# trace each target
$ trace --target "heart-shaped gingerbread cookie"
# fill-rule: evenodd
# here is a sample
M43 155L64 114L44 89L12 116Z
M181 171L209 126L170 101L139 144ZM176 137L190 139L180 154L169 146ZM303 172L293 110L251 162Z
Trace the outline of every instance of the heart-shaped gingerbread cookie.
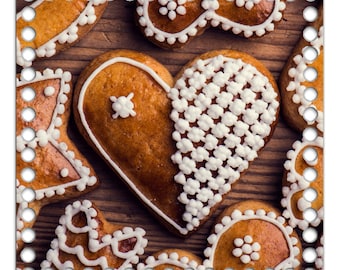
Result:
M199 227L211 214L241 175L249 166L269 139L278 120L279 100L278 90L275 81L270 73L259 61L244 53L226 50L209 52L198 57L185 66L179 73L173 86L173 79L165 67L150 57L137 52L120 50L107 53L94 60L80 76L75 90L74 107L76 122L81 132L87 140L132 190L142 202L173 231L185 235Z
M42 72L36 72L35 77L32 81L28 82L18 77L17 82L16 121L16 166L17 188L17 239L18 249L22 249L23 243L21 237L22 230L32 227L35 220L25 221L22 216L27 208L32 208L37 216L43 205L79 195L94 189L99 183L92 168L70 139L67 132L70 113L72 87L71 82L71 74L60 69L55 70L47 69ZM25 200L24 194L26 189L35 191L35 198L31 201ZM26 160L25 153L33 153L34 160ZM27 93L34 93L34 100L27 100Z
M34 49L37 57L50 57L54 55L58 52L70 46L77 41L92 29L103 13L107 5L107 0L71 0L73 1L57 0L50 1L46 0L38 0L26 7L17 14L16 30L17 34L17 56L16 60L18 65L23 66L30 66L32 62L24 58L22 53L24 48L30 48ZM35 38L32 40L23 39L22 32L26 29L32 29L35 33ZM25 15L25 10L34 10L35 15L33 19L27 19Z
M181 47L194 37L200 34L207 28L211 26L215 27L219 26L224 30L230 30L236 34L241 34L246 37L257 36L262 36L266 33L274 30L274 23L282 20L282 13L286 6L284 0L228 0L230 1L221 0L138 0L136 12L138 24L146 37L159 46L169 48Z
M143 255L148 240L144 239L145 231L140 228L125 227L117 224L113 224L106 221L102 213L88 200L83 201L77 201L67 206L65 210L65 214L60 218L60 223L55 232L57 237L51 243L51 248L46 255L46 259L41 264L41 269L69 269L78 270L89 269L85 267L91 267L92 270L101 269L126 269L139 262L139 255Z

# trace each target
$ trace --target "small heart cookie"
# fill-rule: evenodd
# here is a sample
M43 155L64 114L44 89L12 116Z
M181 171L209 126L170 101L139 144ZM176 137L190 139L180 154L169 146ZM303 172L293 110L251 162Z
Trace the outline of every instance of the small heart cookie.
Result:
M284 0L231 0L227 1L219 0L138 0L136 12L137 16L137 21L145 36L157 45L166 48L172 48L181 47L188 42L194 37L204 32L204 30L211 26L215 27L219 26L224 30L230 30L235 34L241 34L246 37L257 36L262 36L266 33L274 30L274 23L282 20L282 13L286 6Z
M45 0L37 0L29 6L25 8L17 14L16 22L17 42L17 64L21 66L30 66L32 62L24 58L22 54L24 48L30 48L34 49L37 57L50 57L56 54L56 53L69 47L76 42L88 32L89 32L102 15L107 5L107 0L74 0L70 1L60 0L55 0L51 1ZM35 37L32 41L24 39L21 33L25 29L31 28L35 33ZM35 17L31 20L27 20L24 15L25 9L34 9L35 13Z
M283 198L280 205L285 208L283 215L289 220L289 224L293 227L298 227L304 231L309 225L318 226L323 219L323 137L318 137L313 143L305 140L301 141L296 141L293 145L293 150L288 151L287 156L288 160L284 163L285 173L283 180L283 190L282 188ZM304 218L303 213L309 209L315 209L317 215L314 221L309 222ZM315 151L316 157L311 160L307 157L308 151Z
M280 88L282 99L282 109L283 115L288 124L301 133L307 126L315 126L321 136L324 130L323 123L323 101L324 97L323 80L323 68L324 54L323 45L324 41L323 12L321 7L319 11L319 19L308 27L313 27L317 33L316 38L309 42L302 37L296 46L290 58L282 71L280 79ZM307 109L315 110L316 115L315 119L309 119L304 117L305 113ZM318 77L309 76L309 74L316 74Z
M89 143L118 174L144 204L172 230L182 235L186 235L197 228L208 218L230 190L232 184L236 182L249 166L269 139L278 120L279 100L278 90L275 81L270 73L259 61L244 53L226 50L208 52L196 58L185 66L177 75L175 85L171 76L165 67L147 55L131 51L120 50L107 53L94 60L81 74L75 90L74 109L76 122L81 132Z
M55 232L57 237L51 243L51 248L46 255L46 259L41 264L41 269L65 269L82 270L86 267L90 267L94 270L101 269L126 269L139 262L139 255L142 255L147 244L147 240L144 238L145 232L143 229L139 228L124 227L120 225L110 223L106 221L102 213L88 200L77 201L67 206L65 210L65 214L60 218L59 225Z
M158 252L146 258L144 263L139 263L137 266L137 270L148 270L146 269L163 270L170 269L177 270L196 269L202 264L202 260L198 257L190 252L180 249L167 249Z
M300 242L297 233L286 222L285 218L281 216L279 211L267 203L252 200L242 202L231 206L222 213L214 228L213 232L208 238L209 245L204 252L207 258L204 262L202 269L212 268L216 270L233 269L252 269L256 270L271 269L283 270L290 269L301 269L302 255Z
M35 77L32 81L28 82L20 78L17 79L16 121L16 166L17 188L17 239L18 249L22 248L21 231L34 225L35 218L31 221L25 221L21 218L26 208L32 208L37 216L42 206L50 203L77 196L94 189L99 184L92 168L70 139L67 132L71 101L71 74L60 69L55 70L47 69L42 72L36 72ZM26 201L24 195L27 189L35 192L35 198L31 201ZM26 100L27 92L35 95L33 100ZM32 152L34 159L26 160L25 155Z

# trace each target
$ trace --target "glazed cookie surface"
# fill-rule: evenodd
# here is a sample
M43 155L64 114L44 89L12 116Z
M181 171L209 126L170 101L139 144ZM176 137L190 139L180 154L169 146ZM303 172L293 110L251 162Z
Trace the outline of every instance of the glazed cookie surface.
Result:
M204 254L207 258L204 262L202 269L212 268L217 270L230 269L252 269L256 270L269 269L301 269L301 256L302 252L301 245L298 236L290 226L286 222L285 218L281 215L279 211L267 203L250 200L235 204L226 209L221 215L214 228L213 232L208 238L208 246L204 252Z
M310 25L310 27L314 27L317 32L316 38L309 42L302 37L296 46L290 58L282 71L280 79L280 88L282 99L282 109L283 115L288 124L297 130L301 132L308 126L313 126L317 128L320 135L324 132L323 121L323 109L324 95L323 80L324 72L323 68L324 54L324 42L323 11L322 6L319 10L319 17L317 21ZM307 108L311 108L315 109L317 115L314 120L307 120L304 118L304 114ZM317 76L315 79L310 79L306 78L305 73L309 69L315 71ZM309 58L308 56L315 53L315 57Z
M55 0L51 1L45 0L37 0L28 7L34 9L35 13L35 17L30 21L24 20L23 15L24 9L17 14L16 22L17 42L17 64L21 66L29 66L33 63L24 59L21 52L25 48L31 48L35 50L36 56L40 58L45 57L50 57L56 54L56 53L69 47L76 42L88 32L100 18L106 7L108 0L74 0L70 1L60 0ZM35 33L35 37L32 41L23 39L21 34L24 28L29 28L33 29Z
M83 194L95 188L98 184L98 180L92 168L70 139L67 132L69 121L72 91L71 74L60 69L53 70L47 69L42 72L36 72L35 77L30 83L20 78L17 79L16 122L16 166L17 188L17 243L19 250L22 246L21 233L23 229L32 227L35 221L25 222L22 218L23 211L27 208L32 208L37 216L42 206L47 204ZM29 202L25 201L22 194L27 189L33 189L35 194L34 200ZM25 100L24 96L27 91L36 93L34 99L30 101ZM26 152L33 152L34 160L25 160ZM32 118L23 115L32 115ZM29 136L24 134L34 134Z
M111 269L126 269L139 262L139 255L143 255L148 240L144 239L145 231L139 227L135 228L127 227L107 222L102 214L97 207L95 207L91 201L85 200L83 201L77 201L69 205L65 209L65 214L60 217L59 225L55 231L57 237L51 243L51 247L46 255L46 259L41 264L41 269L65 269L82 270L90 266L92 270Z
M136 12L137 16L137 21L145 36L157 45L166 48L172 48L181 47L194 37L201 34L206 29L211 26L216 27L218 26L224 30L230 30L235 34L240 34L246 37L257 36L262 36L266 33L274 30L274 24L282 19L282 13L286 6L285 1L279 0L270 1L264 0L245 0L241 1L237 0L226 1L216 0L159 0L155 1L145 0L138 0Z
M174 231L182 235L197 229L211 214L241 175L249 166L269 139L276 123L279 107L278 89L273 78L269 72L260 62L248 55L240 52L226 50L209 52L196 58L185 66L177 75L175 85L170 74L164 67L149 56L131 51L115 51L107 53L94 60L81 75L76 88L74 103L76 122L81 132L87 140L117 173L148 208Z

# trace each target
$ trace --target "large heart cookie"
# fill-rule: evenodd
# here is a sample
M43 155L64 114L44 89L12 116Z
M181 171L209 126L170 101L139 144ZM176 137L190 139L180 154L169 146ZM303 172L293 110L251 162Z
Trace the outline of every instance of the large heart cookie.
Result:
M38 0L21 11L17 15L16 29L17 35L17 56L16 60L18 65L23 66L30 66L32 62L24 58L22 54L24 48L31 48L35 50L37 57L50 57L54 55L59 51L64 49L75 43L89 31L90 31L95 24L99 20L107 5L107 0L74 0L70 1L60 0ZM35 31L35 37L33 40L25 40L20 33L25 29L31 28ZM25 10L34 8L35 16L32 20L25 19Z
M224 30L230 30L236 34L241 34L246 37L257 36L262 36L266 33L274 30L274 23L282 20L282 13L286 6L284 0L274 0L270 1L266 0L192 0L138 0L136 10L138 23L146 37L156 44L162 47L181 47L195 36L201 34L206 28L219 26Z
M60 69L55 70L47 69L42 72L36 72L35 77L32 81L28 82L18 77L17 82L16 119L16 166L17 188L17 242L19 250L23 244L21 237L22 230L33 226L35 218L31 221L26 221L21 218L26 208L32 208L37 216L43 205L83 194L94 188L99 184L92 168L70 139L67 132L70 113L72 87L71 82L71 74ZM33 189L36 197L31 201L26 201L23 195L27 189ZM32 160L23 160L25 153L33 152L36 157ZM27 100L27 93L35 93L34 100ZM33 118L27 117L27 112L32 112Z
M323 124L323 104L324 96L323 89L324 73L323 69L324 53L323 46L324 40L323 13L321 7L319 11L319 16L317 20L308 27L314 27L317 34L315 38L311 41L307 41L302 35L300 40L297 44L291 56L288 60L281 74L280 83L280 89L282 97L282 109L283 115L288 124L297 130L301 132L308 126L312 126L316 127L320 135L322 134L324 129ZM316 114L315 119L309 119L304 117L307 109L314 109ZM305 76L307 72L315 70L317 78Z
M88 200L77 201L67 206L65 210L65 214L60 218L60 223L55 232L57 237L51 243L51 248L46 255L46 259L41 264L41 269L65 269L82 270L88 267L93 270L100 269L126 269L139 262L139 255L143 255L148 240L144 239L145 231L140 228L125 227L120 225L107 222L101 212Z
M211 214L229 191L231 187L249 167L249 163L257 157L260 150L270 138L277 120L279 106L277 86L270 72L258 61L245 53L224 50L209 52L198 57L185 66L178 75L173 87L173 80L166 68L150 57L133 51L115 51L107 53L94 60L81 75L76 86L74 104L75 118L81 132L87 140L142 201L147 206L174 231L183 235L198 228Z

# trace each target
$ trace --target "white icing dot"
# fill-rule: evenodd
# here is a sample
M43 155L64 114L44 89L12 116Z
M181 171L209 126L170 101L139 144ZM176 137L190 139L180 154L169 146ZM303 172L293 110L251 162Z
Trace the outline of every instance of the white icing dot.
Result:
M61 177L65 178L66 177L69 175L69 170L67 168L63 168L60 172Z

